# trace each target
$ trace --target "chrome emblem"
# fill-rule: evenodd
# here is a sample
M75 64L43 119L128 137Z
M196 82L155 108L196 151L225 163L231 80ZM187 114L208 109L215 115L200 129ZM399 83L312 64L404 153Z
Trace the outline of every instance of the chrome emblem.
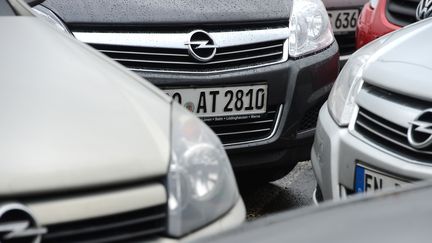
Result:
M188 46L188 51L191 56L197 60L203 62L207 62L214 58L217 48L213 40L207 32L201 30L197 30L190 33L189 41L184 44Z
M0 243L18 242L27 243L39 243L41 240L43 234L47 233L47 229L39 226L34 218L30 212L24 205L12 203L14 204L10 204L0 205Z
M408 132L408 140L411 146L417 149L423 149L428 147L432 145L432 109L427 109L429 110L424 111L412 122L410 122Z
M425 19L432 16L432 0L421 0L417 7L416 13L416 17L418 21L419 20Z

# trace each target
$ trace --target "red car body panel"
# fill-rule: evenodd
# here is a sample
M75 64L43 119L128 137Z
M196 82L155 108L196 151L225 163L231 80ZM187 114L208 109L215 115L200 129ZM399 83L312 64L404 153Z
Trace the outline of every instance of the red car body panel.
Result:
M379 37L396 30L402 27L389 22L386 16L386 5L387 1L380 0L375 10L371 7L370 3L366 3L363 8L360 14L357 27L356 34L356 47L357 49L363 46Z

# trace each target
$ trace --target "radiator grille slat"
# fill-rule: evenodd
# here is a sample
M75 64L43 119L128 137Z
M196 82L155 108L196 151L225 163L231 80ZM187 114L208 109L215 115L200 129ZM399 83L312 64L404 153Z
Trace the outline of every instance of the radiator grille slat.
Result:
M42 241L43 243L56 242L76 242L93 243L120 242L142 240L148 240L163 235L166 230L166 207L163 205L131 212L96 218L46 226L48 229L48 233L44 235Z
M238 143L250 142L263 139L267 139L271 136L275 129L282 110L282 106L272 106L268 108L267 113L259 115L253 115L253 117L242 119L234 119L230 120L230 117L226 117L223 121L215 121L208 119L203 118L207 124L219 137L224 145L230 145Z
M285 44L286 40L277 40L258 43L227 47L218 48L215 56L210 62L201 62L196 60L189 54L187 49L141 47L120 45L90 44L95 48L116 61L133 70L166 71L206 72L210 71L227 70L244 67L250 67L258 65L276 63L284 60Z
M363 108L360 108L355 125L355 131L370 141L389 151L415 161L431 163L432 148L428 148L421 150L413 148L408 141L408 129L400 126L377 115Z

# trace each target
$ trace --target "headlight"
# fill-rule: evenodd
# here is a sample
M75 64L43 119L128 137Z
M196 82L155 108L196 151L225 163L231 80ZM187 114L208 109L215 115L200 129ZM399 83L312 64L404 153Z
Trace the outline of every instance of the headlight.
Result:
M289 55L295 57L318 51L328 46L334 42L334 38L327 12L321 0L294 0L289 24L290 33L289 40Z
M355 107L355 99L363 83L362 76L363 72L371 57L382 45L388 39L389 35L388 35L370 43L353 54L344 67L336 80L328 99L328 107L331 115L335 121L340 126L347 126L349 123Z
M379 0L370 0L369 2L372 9L375 9L377 6L379 2Z
M222 145L218 137L204 123L182 107L174 102L172 113L172 135L171 139L172 153L168 176L168 191L169 199L168 204L169 210L168 231L171 236L180 236L202 227L218 218L229 210L237 201L239 197L236 183L230 162Z
M57 29L65 33L70 34L71 34L69 30L62 20L59 19L57 15L47 8L41 5L37 5L36 7L32 8L34 14L56 28Z

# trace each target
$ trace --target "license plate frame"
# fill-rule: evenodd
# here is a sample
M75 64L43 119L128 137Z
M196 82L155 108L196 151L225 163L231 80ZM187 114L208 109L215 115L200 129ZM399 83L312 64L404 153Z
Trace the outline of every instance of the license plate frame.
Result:
M334 34L339 34L349 32L353 32L356 30L358 18L360 13L360 9L343 9L341 10L329 10L328 13L329 17L333 30Z
M257 115L267 113L268 97L268 87L267 83L257 83L253 84L230 86L199 87L183 88L165 88L162 90L176 101L182 104L185 108L194 113L201 118L234 116L251 115Z
M383 190L387 190L394 189L398 188L410 183L410 181L402 178L400 176L394 175L387 173L368 167L361 163L357 163L355 167L354 187L355 193L365 193L378 191Z

